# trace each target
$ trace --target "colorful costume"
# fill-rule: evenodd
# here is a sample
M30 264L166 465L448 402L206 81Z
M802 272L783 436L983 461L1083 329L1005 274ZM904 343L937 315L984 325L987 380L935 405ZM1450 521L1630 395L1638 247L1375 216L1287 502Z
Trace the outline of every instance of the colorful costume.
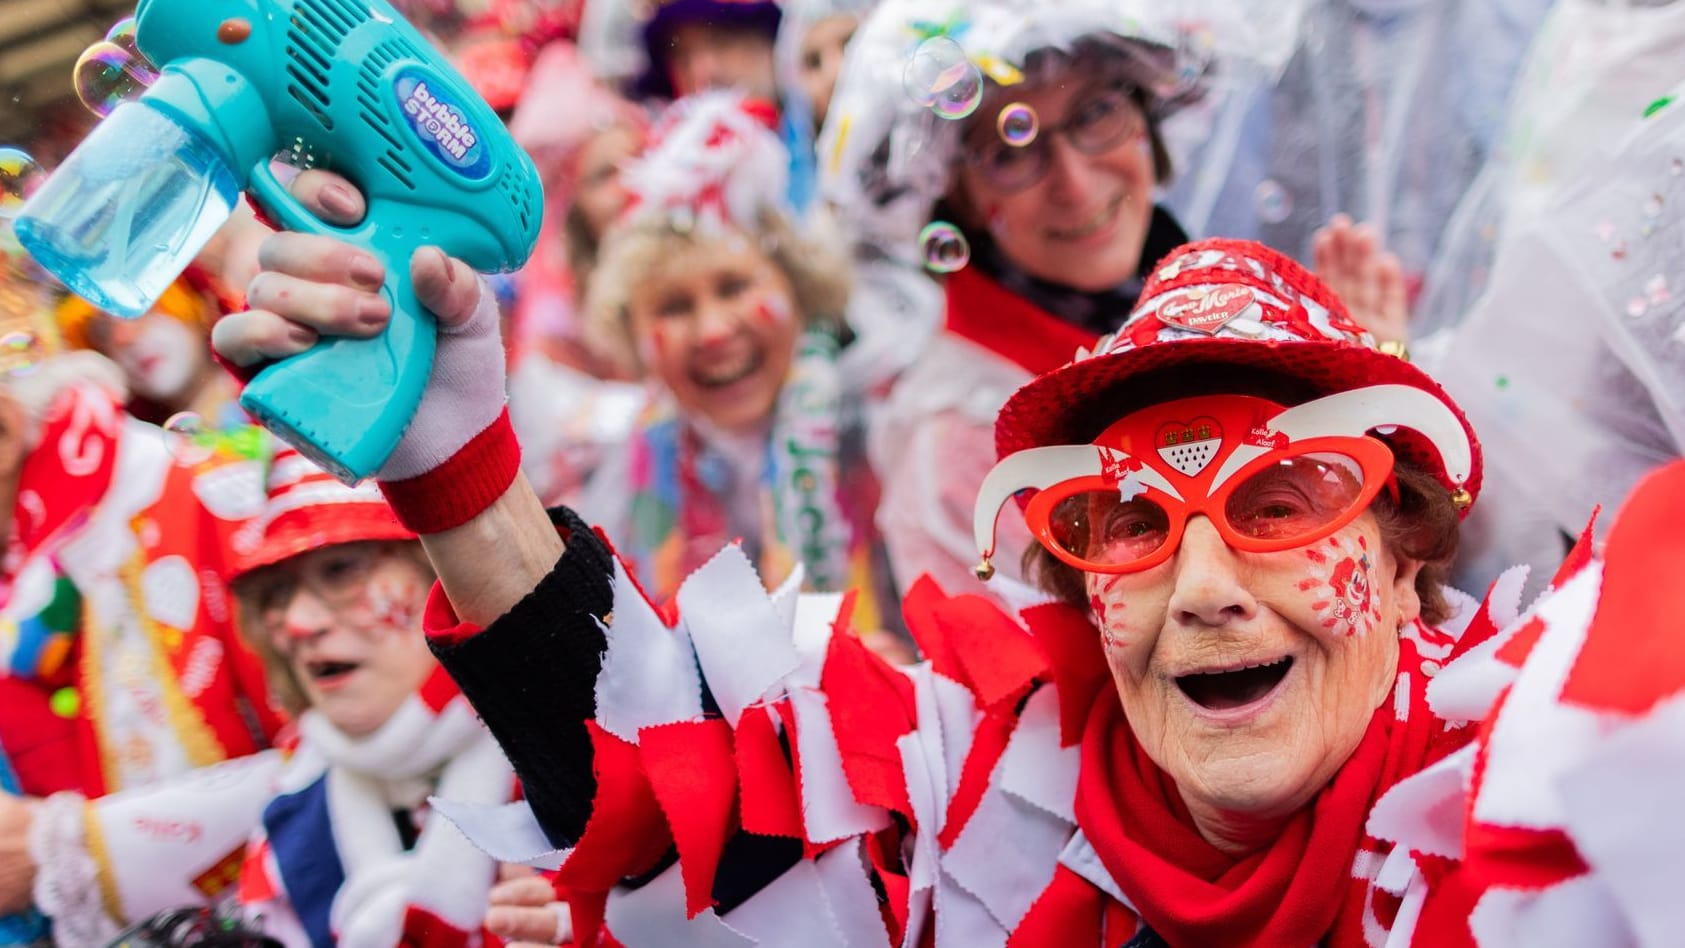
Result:
M904 605L930 663L898 670L876 661L849 632L849 597L798 597L792 584L764 596L750 564L729 547L686 581L671 611L657 611L575 516L557 519L569 550L531 594L483 631L458 622L437 589L426 619L436 651L509 751L528 792L528 809L444 808L498 858L558 867L583 944L664 945L1393 945L1633 944L1672 936L1676 902L1661 884L1678 866L1677 835L1665 821L1682 753L1671 711L1685 683L1685 653L1669 644L1633 652L1667 612L1664 577L1682 568L1685 470L1674 467L1641 491L1601 560L1582 544L1537 606L1518 616L1507 583L1480 606L1464 597L1452 622L1401 627L1397 679L1346 762L1266 847L1239 858L1216 849L1196 831L1175 787L1139 747L1123 715L1089 615L1060 603L1007 614L987 600L917 585ZM1101 491L1213 490L1236 470L1272 471L1284 459L1355 438L1427 464L1461 506L1480 490L1479 456L1453 403L1417 369L1375 353L1367 336L1294 264L1255 245L1214 242L1183 249L1158 270L1134 319L1095 353L1020 390L1002 413L1003 463L985 486L979 531L1029 471L1087 463ZM1072 405L1155 365L1228 359L1241 366L1277 366L1328 394L1254 426L1190 419L1150 465L1071 443ZM1616 813L1595 800L1617 788L1635 809ZM1326 571L1332 590L1363 604L1362 590Z
M56 921L60 944L88 944L116 930L108 926L82 927L78 918L124 918L128 896L114 880L118 867L93 815L109 794L166 783L192 771L266 748L281 726L257 660L236 636L228 585L234 556L257 541L252 525L261 508L266 439L257 428L207 437L199 444L126 417L104 392L77 386L60 397L44 421L41 445L27 460L21 478L12 554L17 565L4 611L6 713L0 717L0 737L25 794L50 795L32 831L39 864L37 902ZM223 836L201 855L173 867L178 874L154 873L151 887L181 901L127 906L138 914L222 894L234 877L221 869L239 838ZM157 815L135 818L133 831L166 840L186 827ZM194 818L214 822L228 813L205 807ZM52 880L59 871L79 880L64 886ZM202 821L190 833L204 837Z

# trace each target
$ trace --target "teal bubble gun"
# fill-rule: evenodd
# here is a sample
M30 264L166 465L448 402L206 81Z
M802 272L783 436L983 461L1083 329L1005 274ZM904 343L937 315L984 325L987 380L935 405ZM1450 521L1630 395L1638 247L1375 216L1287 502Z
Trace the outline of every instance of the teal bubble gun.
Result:
M286 229L334 236L366 248L384 264L392 321L373 339L333 338L265 368L247 386L240 403L262 423L348 484L377 473L397 444L420 402L430 375L436 340L433 317L416 301L409 279L409 259L417 248L431 244L483 271L512 270L525 262L536 241L543 202L537 171L490 108L405 19L384 0L139 0L135 43L161 71L144 96L118 106L25 204L13 226L19 240L43 266L92 303L120 316L142 316L227 218L241 189ZM369 205L362 223L345 229L322 222L291 196L270 167L277 156L336 171L358 185Z

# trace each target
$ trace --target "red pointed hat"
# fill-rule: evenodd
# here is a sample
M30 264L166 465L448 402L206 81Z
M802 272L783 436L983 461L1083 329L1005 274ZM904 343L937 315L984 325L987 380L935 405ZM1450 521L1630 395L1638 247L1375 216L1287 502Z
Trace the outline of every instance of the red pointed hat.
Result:
M350 488L289 447L276 453L267 478L267 501L258 525L263 537L250 552L236 558L235 578L312 550L345 543L369 541L416 539L416 535L401 525L372 480Z
M1453 412L1468 436L1472 457L1469 477L1461 485L1450 477L1431 442L1404 427L1384 435L1396 454L1438 477L1449 491L1467 490L1469 503L1478 493L1483 473L1479 445L1464 413L1436 381L1404 359L1378 350L1373 336L1356 324L1330 289L1294 261L1258 243L1231 240L1207 240L1186 245L1169 254L1149 276L1135 310L1117 332L1098 341L1092 353L1079 352L1074 362L1038 377L1019 389L1001 410L995 429L999 457L1034 447L1088 443L1119 414L1107 408L1108 396L1143 373L1175 366L1250 367L1304 382L1319 396L1375 385L1400 384L1432 394Z

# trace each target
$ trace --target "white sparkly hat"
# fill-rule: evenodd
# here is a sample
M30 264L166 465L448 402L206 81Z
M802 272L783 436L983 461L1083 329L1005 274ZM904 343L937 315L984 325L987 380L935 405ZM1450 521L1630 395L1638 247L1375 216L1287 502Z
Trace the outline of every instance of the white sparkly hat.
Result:
M851 39L827 121L817 147L823 194L855 230L859 240L909 258L937 200L946 192L963 122L944 120L910 94L904 78L909 61L924 42L943 36L958 44L989 86L1010 86L1020 81L1031 54L1045 50L1071 50L1083 39L1112 44L1130 61L1150 114L1160 119L1200 95L1214 56L1213 33L1180 13L1183 4L1167 0L884 0Z

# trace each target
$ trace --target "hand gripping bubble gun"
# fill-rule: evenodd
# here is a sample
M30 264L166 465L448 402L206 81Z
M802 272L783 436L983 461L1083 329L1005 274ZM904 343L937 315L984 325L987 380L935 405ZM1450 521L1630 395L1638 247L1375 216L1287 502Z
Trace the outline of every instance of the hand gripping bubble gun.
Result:
M432 316L417 302L408 278L412 251L431 244L485 272L523 265L536 242L543 196L536 169L483 100L386 0L139 0L135 42L161 73L144 95L115 109L26 203L14 224L17 238L43 266L99 308L127 318L142 316L230 214L239 190L247 190L269 216L291 230L332 235L367 248L386 265L384 293L395 315L377 339L330 339L264 369L250 382L240 401L257 419L339 478L349 483L377 472L399 441L427 386L436 342ZM270 160L289 153L298 165L328 167L350 178L368 198L368 213L360 224L344 229L326 224L300 205L274 175Z

